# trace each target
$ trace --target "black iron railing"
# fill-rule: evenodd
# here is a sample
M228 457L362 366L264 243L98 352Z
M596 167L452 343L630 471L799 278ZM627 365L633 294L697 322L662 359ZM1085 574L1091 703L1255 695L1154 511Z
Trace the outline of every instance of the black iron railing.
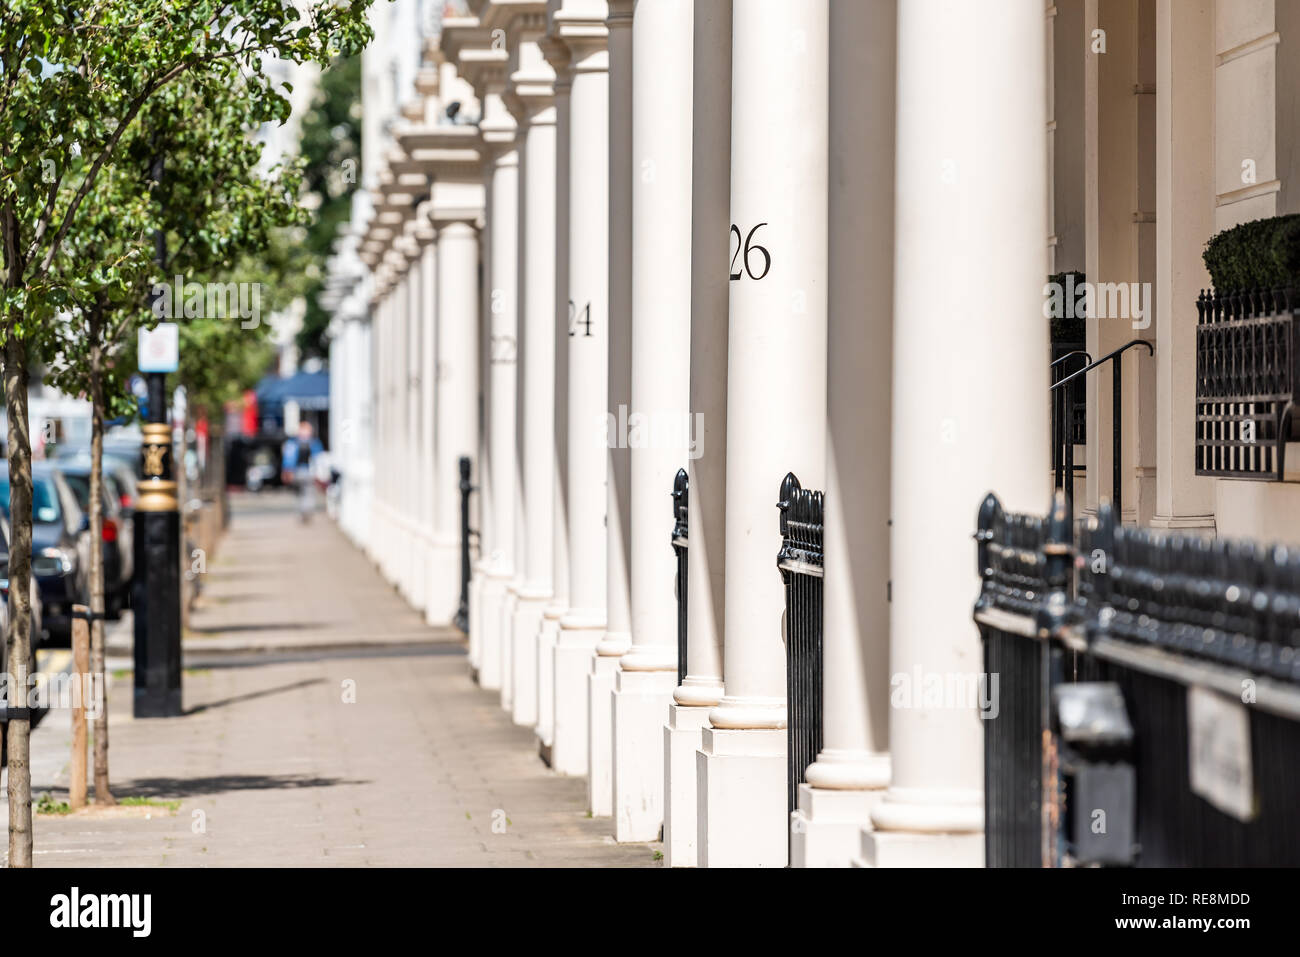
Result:
M1300 289L1281 288L1229 294L1202 293L1198 299L1196 412L1196 466L1197 474L1283 480L1287 440L1296 440L1294 413L1300 399L1300 351L1296 328L1300 313Z
M454 621L455 626L467 635L469 631L468 606L468 596L471 573L471 544L477 537L477 532L470 527L470 497L476 488L471 482L471 458L462 455L459 459L460 521L461 526L460 547L461 583L458 608Z
M806 769L815 760L823 741L822 625L823 621L823 492L802 489L794 473L788 473L781 485L779 503L782 544L777 559L785 587L786 610L788 805L791 812L796 808L798 785L804 782Z
M687 675L688 575L689 546L688 533L689 480L686 469L680 469L675 477L672 495L674 520L672 543L677 561L675 589L677 602L678 682L679 687Z
M1075 462L1075 445L1086 445L1086 398L1080 382L1076 381L1059 390L1051 390L1051 408L1052 462L1056 488L1071 489L1073 476L1083 467ZM1053 360L1050 366L1052 384L1092 362L1091 355L1082 349L1082 344L1053 343Z
M1113 363L1111 370L1112 396L1112 477L1111 500L1117 512L1122 515L1123 474L1122 459L1122 430L1123 412L1121 366L1123 354L1129 349L1140 346L1147 348L1150 355L1154 355L1154 346L1149 340L1134 339L1096 360L1088 363L1075 371L1057 378L1054 367L1051 393L1070 398L1054 400L1054 406L1072 406L1074 394L1086 374L1108 363ZM1069 421L1067 416L1058 416L1059 426L1053 429L1053 446L1064 446L1064 454L1068 454L1071 479L1068 486L1064 479L1065 467L1056 470L1056 487L1070 493L1073 474L1073 439L1067 443L1061 432Z
M1300 824L1293 812L1300 776L1295 756L1300 750L1300 550L1122 527L1110 505L1071 528L1065 496L1058 492L1048 519L1005 513L992 495L981 506L977 536L982 589L974 611L985 647L986 680L998 679L999 708L985 726L986 798L986 860L989 866L1127 865L1132 866L1300 865Z

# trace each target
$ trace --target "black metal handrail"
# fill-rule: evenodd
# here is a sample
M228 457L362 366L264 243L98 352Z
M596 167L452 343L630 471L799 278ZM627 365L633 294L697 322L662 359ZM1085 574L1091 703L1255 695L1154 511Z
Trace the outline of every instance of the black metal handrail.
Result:
M461 456L458 461L459 477L461 532L460 536L461 584L457 611L453 622L455 626L468 636L469 630L468 604L471 569L471 541L477 539L477 531L470 528L470 496L477 488L470 482L472 462L468 456Z
M823 674L822 670L823 580L823 492L803 489L794 473L788 473L782 482L778 504L782 542L776 561L785 586L786 607L788 807L792 813L797 805L798 785L804 782L806 769L815 760L823 742Z
M1053 391L1060 390L1092 371L1114 360L1111 372L1112 378L1112 478L1111 501L1118 514L1122 515L1122 489L1123 481L1122 458L1122 400L1121 355L1134 346L1145 346L1149 351L1149 355L1154 355L1154 344L1147 340L1138 338L1128 342L1095 361L1091 361L1082 368L1065 376L1050 386ZM1068 493L1072 492L1058 476L1057 487Z
M1053 443L1053 468L1056 487L1065 489L1067 481L1072 482L1075 473L1074 448L1081 438L1086 442L1086 435L1080 435L1080 424L1086 432L1086 407L1076 400L1077 389L1072 385L1071 389L1052 391L1051 418L1051 432ZM1065 376L1069 371L1064 366L1073 358L1082 357L1086 366L1093 361L1089 352L1082 350L1070 350L1049 363L1055 385L1057 375ZM1077 421L1079 412L1084 412L1083 423Z
M689 478L686 469L680 469L675 477L672 491L674 523L671 539L677 561L675 591L678 609L677 635L678 643L678 686L682 684L687 674L688 626L688 615L689 509Z

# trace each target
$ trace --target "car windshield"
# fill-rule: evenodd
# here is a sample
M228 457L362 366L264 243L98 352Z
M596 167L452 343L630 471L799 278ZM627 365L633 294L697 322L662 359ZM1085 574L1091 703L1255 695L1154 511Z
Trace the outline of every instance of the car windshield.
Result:
M60 521L61 513L57 494L52 480L47 477L35 476L33 480L33 521L47 523ZM8 513L10 509L10 486L7 473L0 480L0 506Z
M64 472L64 477L73 492L82 511L88 513L90 496L90 476L76 473ZM103 493L106 501L113 493L113 488L107 476L105 476Z

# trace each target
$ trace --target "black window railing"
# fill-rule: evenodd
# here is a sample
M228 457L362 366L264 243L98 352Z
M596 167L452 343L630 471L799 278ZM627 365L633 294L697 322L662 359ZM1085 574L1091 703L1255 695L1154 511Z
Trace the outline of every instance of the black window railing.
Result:
M677 561L675 591L677 603L678 685L682 684L687 674L688 581L689 542L688 531L689 497L689 479L686 469L680 469L675 477L672 494L674 522L671 539Z
M1066 496L1058 492L1047 518L1004 512L994 495L981 504L977 531L981 592L974 610L985 651L986 680L1000 691L994 716L985 721L986 861L989 866L1129 865L1134 866L1300 865L1300 821L1293 812L1300 778L1300 550L1121 526L1110 505L1072 526Z
M784 582L786 610L788 807L791 812L796 808L798 785L804 782L806 769L815 759L823 744L822 626L823 622L823 492L803 489L793 473L788 473L781 485L779 502L782 543L776 560Z
M1300 314L1300 289L1280 288L1221 294L1203 292L1198 299L1195 462L1197 474L1280 480L1284 478L1286 442L1297 438L1293 411L1300 400L1300 361L1296 327Z

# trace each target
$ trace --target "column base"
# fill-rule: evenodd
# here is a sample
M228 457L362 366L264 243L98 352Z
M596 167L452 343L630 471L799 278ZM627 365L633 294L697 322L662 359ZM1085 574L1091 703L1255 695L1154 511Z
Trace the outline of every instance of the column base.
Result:
M587 678L588 738L588 807L593 817L610 817L613 813L613 771L614 749L612 734L612 697L619 658L598 654L604 639L596 645L597 652L590 660L590 668Z
M870 810L883 796L883 789L863 790L835 790L813 787L805 783L799 786L796 810L790 815L790 866L800 868L829 867L849 867L861 850L863 831L871 829Z
M698 833L696 755L702 744L702 732L707 723L708 707L687 707L675 702L669 705L667 721L663 729L664 741L664 862L667 867L696 867L698 862L697 847Z
M886 868L919 867L923 868L956 867L982 868L985 861L983 832L949 833L899 832L871 830L862 830L860 842L861 855L853 860L851 866Z
M428 625L435 627L447 627L452 625L459 607L461 576L459 543L440 542L435 539L430 545L426 574L426 591L425 620Z
M550 748L553 740L555 652L559 629L559 617L563 610L551 605L544 612L537 637L537 685L538 719L535 729L541 747L545 749L544 763L550 764Z
M550 599L549 594L521 591L516 602L512 623L512 676L513 699L512 716L515 724L532 727L538 722L538 641L544 610Z
M613 768L613 792L616 840L620 842L645 842L659 840L663 825L664 770L663 727L677 682L676 671L625 671L620 668L615 677L612 698Z
M500 610L501 683L500 688L500 704L502 709L508 713L513 713L514 677L514 668L513 655L514 647L513 620L518 601L517 582L507 582Z
M595 646L604 628L567 628L562 620L555 651L554 678L554 716L551 758L551 767L559 773L578 776L587 775L588 737L587 679Z
M485 689L498 691L502 688L503 644L501 629L503 607L507 582L506 577L488 571L483 577L480 594L479 635L479 684Z
M471 669L474 673L477 681L481 670L482 658L483 589L486 573L480 564L472 567L470 584L468 591L468 656Z
M697 856L700 867L784 867L788 861L786 773L786 731L782 729L731 729L703 728L701 749L696 754L698 809Z

